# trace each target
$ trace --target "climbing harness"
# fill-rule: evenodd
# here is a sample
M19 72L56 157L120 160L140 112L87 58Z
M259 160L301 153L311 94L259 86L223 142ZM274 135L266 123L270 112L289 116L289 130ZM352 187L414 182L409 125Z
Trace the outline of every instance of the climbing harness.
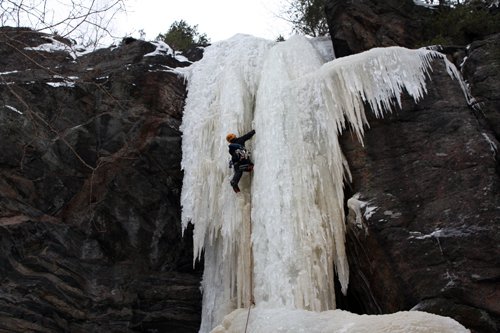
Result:
M247 159L249 159L251 154L243 145L235 143L231 143L229 146L230 150L234 150L234 152L238 158L239 161Z

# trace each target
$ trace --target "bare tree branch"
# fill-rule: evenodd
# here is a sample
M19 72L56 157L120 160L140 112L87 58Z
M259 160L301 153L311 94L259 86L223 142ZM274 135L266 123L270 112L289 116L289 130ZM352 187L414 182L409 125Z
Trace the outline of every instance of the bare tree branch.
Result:
M325 0L286 0L284 5L285 7L281 14L275 15L279 18L293 25L293 31L313 37L328 35L329 32L324 9Z
M54 33L64 37L71 37L84 46L94 46L95 49L106 36L112 37L111 27L113 19L117 13L125 11L125 0L10 0L0 0L0 21L2 26L9 25L29 27L37 31ZM76 39L73 35L79 31L85 31L85 34L79 33Z

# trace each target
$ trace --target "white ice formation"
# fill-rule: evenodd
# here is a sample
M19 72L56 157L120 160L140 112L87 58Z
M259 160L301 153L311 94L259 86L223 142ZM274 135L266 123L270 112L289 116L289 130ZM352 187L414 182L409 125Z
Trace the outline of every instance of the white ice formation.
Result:
M298 35L280 43L243 35L237 35L230 39L216 43L206 49L202 60L190 66L185 74L189 86L182 126L184 180L181 198L183 228L191 221L194 225L194 253L198 258L204 250L203 307L201 332L208 332L233 310L248 306L252 296L258 309L303 309L317 312L335 309L334 270L338 275L343 293L348 289L349 271L344 246L345 235L343 182L351 177L337 137L348 126L361 141L367 124L364 106L369 104L376 116L381 117L395 105L401 103L400 96L404 90L417 102L426 92L426 82L433 59L443 61L453 79L461 77L455 67L440 53L430 50L413 50L397 47L374 49L357 55L331 60L324 44ZM246 144L253 153L255 169L252 175L245 174L239 184L243 191L236 195L228 184L233 172L228 167L229 156L225 139L226 133L235 132L241 135L254 128L257 134Z
M359 315L340 310L317 312L296 309L285 311L281 309L267 309L257 308L252 310L249 318L247 309L239 309L226 316L220 325L216 326L212 333L240 333L245 332L264 333L274 332L287 333L309 333L313 332L318 333L469 333L471 332L454 320L450 318L419 311L405 311L384 315Z

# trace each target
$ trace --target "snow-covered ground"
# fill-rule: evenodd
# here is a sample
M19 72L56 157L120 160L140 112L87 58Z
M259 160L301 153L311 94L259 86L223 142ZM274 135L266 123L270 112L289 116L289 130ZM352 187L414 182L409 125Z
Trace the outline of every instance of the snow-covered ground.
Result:
M413 2L417 5L421 6L430 7L438 6L439 4L439 0L413 0Z
M224 318L223 322L214 329L212 333L240 333L244 332L265 333L271 332L276 333L309 333L313 332L322 333L465 333L469 331L453 319L419 311L404 311L386 315L359 315L340 310L317 312L301 310L271 309L264 309L256 307L249 312L245 309L236 310Z

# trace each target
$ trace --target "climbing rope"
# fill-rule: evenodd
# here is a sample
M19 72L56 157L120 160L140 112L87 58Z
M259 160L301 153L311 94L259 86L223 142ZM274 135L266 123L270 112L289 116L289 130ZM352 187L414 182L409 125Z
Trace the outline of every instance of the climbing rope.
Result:
M249 240L250 248L250 264L249 275L250 273L249 279L250 283L249 294L249 300L247 317L245 327L245 331L243 332L247 333L247 330L249 321L250 313L253 304L254 306L255 304L253 292L253 248L251 239L252 231L252 225L250 220Z
M245 331L243 332L247 333L248 324L249 320L250 312L251 308L251 304L249 304L249 306L247 316L245 328Z

